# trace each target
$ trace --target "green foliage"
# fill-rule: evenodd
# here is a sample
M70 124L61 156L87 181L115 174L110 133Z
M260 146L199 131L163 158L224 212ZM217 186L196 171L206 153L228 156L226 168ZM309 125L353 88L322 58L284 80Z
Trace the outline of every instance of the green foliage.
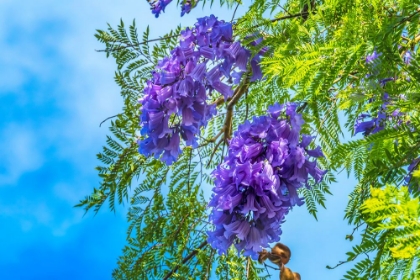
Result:
M361 244L354 246L352 251L347 253L348 257L347 261L352 261L357 258L364 257L362 260L358 261L354 268L347 272L343 279L418 279L420 272L420 215L419 198L413 198L406 187L397 188L388 184L385 188L370 188L371 195L360 207L364 228L362 235L362 240Z

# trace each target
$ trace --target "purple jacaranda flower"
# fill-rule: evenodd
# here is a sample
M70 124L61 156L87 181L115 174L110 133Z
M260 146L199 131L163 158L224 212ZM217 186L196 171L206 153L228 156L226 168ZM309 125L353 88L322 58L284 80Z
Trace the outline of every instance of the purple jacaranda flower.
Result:
M242 240L244 240L248 235L251 228L251 226L249 222L245 220L242 220L236 229L233 230L234 233L236 233L238 238Z
M213 211L208 218L216 224L222 224L220 225L226 224L230 224L233 217L228 211Z
M302 148L306 148L312 141L315 137L314 136L306 135L302 135L302 140L300 144L300 145Z
M420 162L420 157L417 157L411 162L407 169L408 173L405 177L405 181L408 185L410 183L414 169L416 169ZM411 189L411 185L409 189L410 191ZM419 190L418 187L417 190Z
M266 157L268 161L274 168L282 166L284 164L285 160L289 155L289 150L288 141L285 139L281 139L278 141L273 141L269 144L267 145L266 156Z
M371 64L375 62L375 60L377 60L381 54L382 53L377 53L375 49L372 54L366 56L366 62L367 64Z
M250 81L261 80L263 76L262 71L260 66L261 56L265 54L266 53L268 49L267 47L263 45L263 38L257 33L253 34L245 37L245 40L253 39L255 39L248 44L255 49L256 47L260 49L259 50L257 54L252 57L251 58L251 66L252 74L250 80ZM251 52L248 52L247 55L251 56Z
M280 226L284 221L284 217L292 207L303 205L303 200L298 194L298 189L309 186L309 175L313 178L315 182L320 182L326 172L318 167L315 159L323 155L319 147L308 149L314 137L299 134L304 123L300 114L296 112L297 104L290 103L285 105L276 104L268 108L268 116L253 117L252 121L246 121L239 126L229 144L228 154L220 165L213 172L215 186L209 204L212 209L210 220L215 226L214 230L208 232L211 245L220 252L226 252L229 246L235 244L236 249L254 258L258 256L257 252L268 245L268 242L275 242L279 240L281 232ZM229 213L232 218L226 218ZM310 161L311 156L314 160Z
M233 71L233 74L232 72L231 76L233 79L232 81L234 85L235 83L236 85L239 84L244 73L245 72L239 71L241 72Z
M275 104L268 107L268 113L272 118L277 119L280 115L284 108L284 106L279 104L280 103L275 103Z
M405 64L408 65L411 63L412 58L411 51L409 50L407 50L404 55L404 59L403 59Z
M265 195L259 197L261 202L261 206L265 208L266 210L265 212L268 218L272 218L276 215L276 211L278 211L278 208L274 206L269 197Z
M250 51L244 48L242 48L242 49L238 51L236 58L236 65L240 71L246 71L247 69L248 62L251 54Z
M310 175L314 178L315 182L319 183L327 172L326 170L322 170L317 166L316 161L312 161L306 160L305 163L304 167L305 167Z
M235 239L235 235L231 235L229 239L224 236L224 234L225 230L223 226L219 226L215 231L209 231L207 232L209 245L210 244L213 248L217 248L217 252L220 254L225 254L227 253L227 249L232 245Z
M256 198L254 194L251 191L246 197L246 201L242 208L241 213L246 214L247 214L251 211L255 211L254 212L258 211L260 207L258 207L254 204L257 204Z
M316 157L316 158L319 157L324 157L324 155L320 147L321 146L317 146L315 149L311 150L306 150L306 151L309 156Z
M375 121L373 120L369 120L371 121L357 122L354 126L354 134L361 132L365 135L367 135L373 130L375 123Z
M260 80L263 76L262 71L259 64L260 62L260 58L258 57L254 57L251 61L252 76L251 77L250 81L252 82L258 80Z
M151 7L152 12L155 16L157 19L159 16L162 11L164 12L166 7L172 0L150 0L149 3Z
M215 49L208 46L203 46L199 48L199 50L200 54L205 58L212 60L214 59L216 54L215 53Z
M390 78L387 78L379 80L379 85L382 87L384 87L388 82L396 80L392 77L388 77ZM385 98L385 93L384 96Z
M252 251L256 252L260 250L261 246L261 243L263 243L264 239L263 240L264 236L261 236L260 230L259 230L255 227L251 227L248 234L246 238L246 246L244 246L248 249L252 249Z
M411 172L417 167L420 162L420 157L419 157L415 159L414 159L408 167L409 168L407 168L409 172Z
M225 100L226 100L233 95L233 91L231 87L231 86L228 85L224 83L219 80L216 80L211 83L212 88L216 90L224 96Z
M196 81L200 81L205 77L206 69L206 62L198 64L197 65L193 70L191 73L191 77L193 77Z
M392 117L396 117L400 115L400 109L395 109L391 114Z
M190 12L192 8L192 5L191 0L187 0L182 4L181 9L181 17Z

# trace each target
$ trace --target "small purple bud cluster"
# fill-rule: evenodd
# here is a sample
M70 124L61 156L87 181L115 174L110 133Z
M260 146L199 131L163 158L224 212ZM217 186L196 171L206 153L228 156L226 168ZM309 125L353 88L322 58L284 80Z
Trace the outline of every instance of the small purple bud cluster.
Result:
M231 72L235 69L239 70L240 75L246 71L249 60L253 71L251 81L261 78L262 74L258 64L259 60L259 55L252 57L250 51L242 47L240 43L233 41L233 32L231 23L217 20L212 14L210 17L199 18L194 28L182 31L179 46L172 50L171 55L160 61L153 72L153 78L147 82L144 91L144 97L138 101L142 104L141 121L141 134L148 137L139 141L139 153L149 156L154 155L158 159L161 155L163 161L170 165L175 161L180 153L180 142L182 138L187 146L197 147L197 137L200 133L200 129L206 126L208 121L216 112L215 105L206 103L208 99L207 92L211 95L215 90L223 95L226 101L233 93L232 86L221 81L223 77L231 80ZM208 66L212 68L207 71Z
M280 226L289 210L296 205L301 206L304 202L298 195L297 190L304 186L309 187L308 180L309 174L317 183L321 181L326 172L318 168L316 160L310 161L310 157L318 158L324 156L319 146L311 151L308 147L314 137L306 135L299 136L304 121L301 115L296 112L297 105L293 103L284 105L276 104L268 108L268 116L254 117L252 122L247 121L238 128L229 144L228 154L223 161L213 173L215 180L215 185L209 205L213 209L209 219L215 226L214 231L208 231L208 242L221 254L226 253L228 248L234 243L239 253L244 249L244 255L256 258L263 247L267 247L269 243L279 241L281 233Z
M384 129L387 123L387 121L391 121L399 119L404 115L397 109L390 114L387 113L387 107L390 103L390 99L388 94L384 93L382 97L383 102L378 111L376 117L372 117L372 115L366 113L359 115L354 126L354 134L362 132L364 136L368 136L370 134L374 134ZM397 123L403 123L400 119Z
M390 115L387 111L389 105L392 105L388 94L385 92L382 97L383 102L378 111L375 117L370 114L364 113L358 116L354 125L354 135L361 132L364 136L368 136L370 134L374 134L382 130L386 127L388 121L394 122L397 125L401 125L403 121L404 114L399 111L401 110L395 109ZM377 72L377 68L379 65L378 59L382 53L377 53L376 50L371 54L366 57L366 63L371 66L374 73ZM369 84L370 87L377 87L378 85L383 88L388 82L395 81L395 78L392 77L374 81ZM408 64L411 59L411 54L407 52L408 55L404 58L404 62ZM371 77L373 75L367 75L367 78ZM371 103L374 100L370 100Z
M407 170L408 170L408 174L405 178L405 182L408 184L410 183L412 176L413 171L416 169L420 162L420 157L418 157L414 159L408 167Z
M150 0L152 1L148 1L151 7L152 13L156 16L154 17L158 18L161 12L164 12L167 5L173 1L171 0ZM192 1L190 0L186 0L183 4L182 2L181 11L181 17L190 12L192 8Z
M382 53L377 53L375 49L372 54L368 55L367 55L365 60L367 64L376 64L377 62L377 60L381 54Z
M406 65L410 65L412 59L412 55L410 50L407 50L403 57L404 62Z

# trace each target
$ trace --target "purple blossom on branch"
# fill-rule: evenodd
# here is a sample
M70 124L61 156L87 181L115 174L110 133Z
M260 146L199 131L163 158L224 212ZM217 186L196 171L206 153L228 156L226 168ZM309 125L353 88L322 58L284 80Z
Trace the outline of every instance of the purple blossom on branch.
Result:
M190 13L190 12L192 8L192 2L191 0L187 0L184 2L183 3L181 7L181 17L185 15L186 14ZM198 2L197 0L196 2Z
M162 11L163 12L164 12L167 5L173 1L171 0L148 0L149 3L153 14L154 14L157 19ZM192 1L191 0L187 0L181 4L181 17L190 12L193 7ZM194 2L197 3L198 1Z
M157 19L162 11L164 12L166 7L171 1L173 0L152 0L148 1L151 7L152 12L155 16Z
M392 113L388 113L388 109L389 105L393 105L388 93L385 92L382 96L382 104L375 115L367 114L363 113L358 116L354 125L354 134L363 133L364 136L368 136L370 134L374 134L384 129L389 121L395 122L395 125L400 125L403 123L402 118L404 115L399 109L395 109ZM376 61L381 54L376 52L376 50L371 54L366 57L366 64L373 64L374 68L373 70L374 74L367 75L367 78L371 78L368 83L370 88L384 88L387 83L395 81L395 77L390 77L388 78L375 80L375 74L377 71L379 65L377 61ZM404 62L408 64L412 56L408 50L407 57L404 55ZM369 102L371 102L375 99L370 99Z
M407 169L408 170L408 174L405 178L405 182L408 184L410 183L412 175L412 171L413 173L414 169L416 169L420 162L420 157L417 157L411 162Z
M404 55L403 59L405 64L408 65L411 63L412 57L410 49L409 51L408 49Z
M197 137L200 133L200 129L206 126L209 119L216 114L216 108L214 104L208 104L208 95L218 91L226 100L232 96L233 92L232 86L222 81L223 76L229 81L233 70L246 71L250 61L253 80L257 79L262 76L259 66L259 56L252 57L249 51L233 40L233 32L231 23L217 20L212 14L210 17L199 18L193 29L182 30L178 47L171 51L171 55L161 60L152 73L152 79L147 81L144 91L144 96L138 101L142 104L141 113L141 133L145 138L138 141L140 153L149 156L161 157L166 164L172 164L181 152L180 148L181 138L187 146L197 147Z
M292 207L303 205L303 199L298 196L298 189L304 186L308 187L309 174L318 183L322 180L326 171L319 169L315 159L323 156L320 146L312 150L308 148L314 137L299 134L304 123L302 116L296 112L297 104L290 103L285 105L276 104L268 108L268 116L253 117L252 122L248 121L239 126L229 144L228 154L223 161L213 173L215 180L215 185L209 205L213 209L209 219L215 226L214 230L208 232L208 242L222 255L233 243L239 252L244 250L244 255L257 258L259 251L270 243L279 241L281 233L280 225L284 222L284 217Z
M369 64L374 64L381 54L382 53L377 53L375 49L372 54L366 56L366 63Z

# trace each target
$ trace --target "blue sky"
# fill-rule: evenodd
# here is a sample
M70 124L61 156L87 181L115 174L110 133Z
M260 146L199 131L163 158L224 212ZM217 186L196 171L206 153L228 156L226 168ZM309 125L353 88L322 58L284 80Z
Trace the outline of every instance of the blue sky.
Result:
M135 18L140 30L150 24L153 37L164 34L178 22L189 26L198 18L213 13L221 18L230 19L232 11L215 8L211 11L198 9L181 19L173 3L158 20L151 15L146 0L126 0L54 1L50 0L22 1L1 0L0 5L0 109L2 116L0 123L0 261L0 279L109 279L125 241L125 207L119 207L116 213L112 213L105 207L95 216L73 206L100 183L94 168L97 164L96 153L100 151L108 132L106 126L99 127L100 121L119 112L122 104L118 87L114 84L113 77L116 68L114 62L93 50L103 48L93 36L96 29L105 29L108 22L115 27L121 18L128 22ZM326 271L325 264L333 265L344 258L344 253L353 245L343 239L351 230L342 218L348 194L355 181L340 175L340 183L332 186L333 195L327 203L328 211L320 211L318 223L308 215L304 207L292 211L283 227L282 241L292 248L294 254L289 266L302 274L302 279L339 279L348 265L333 271Z

